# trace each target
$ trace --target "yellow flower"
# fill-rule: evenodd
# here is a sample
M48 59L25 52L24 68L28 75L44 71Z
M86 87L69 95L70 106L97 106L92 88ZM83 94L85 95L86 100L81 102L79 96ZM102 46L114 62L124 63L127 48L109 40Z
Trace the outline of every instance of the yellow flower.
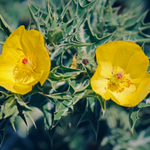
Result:
M95 73L91 79L91 85L94 92L100 95L106 100L112 99L115 102L120 105L128 107L132 107L138 104L139 103L146 97L150 90L150 76L147 72L147 70L149 63L148 57L146 56L140 47L136 44L132 42L124 41L115 41L99 46L96 50L96 57L98 65Z
M13 32L7 39L4 44L3 48L2 53L0 56L0 86L1 86L14 93L22 94L22 95L27 93L32 90L32 88L36 83L40 82L41 85L43 85L49 74L51 64L48 53L47 52L44 46L44 39L42 34L38 31L31 29L30 31L26 31L24 27L25 26L21 26Z

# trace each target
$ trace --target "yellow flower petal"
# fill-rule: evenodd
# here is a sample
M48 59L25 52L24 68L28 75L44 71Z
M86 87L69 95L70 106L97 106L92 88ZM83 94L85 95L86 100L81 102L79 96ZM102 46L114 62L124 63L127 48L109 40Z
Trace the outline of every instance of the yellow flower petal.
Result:
M41 77L40 81L41 85L43 85L49 74L51 63L49 60L49 55L47 51L46 52L46 48L42 55L46 58L45 59L41 59L43 58L39 59L38 63L40 64L37 66L37 72L40 71L41 71Z
M109 80L104 78L101 76L100 77L100 73L98 69L97 69L94 75L91 79L91 84L92 88L95 92L96 93L102 96L104 99L109 100L110 98L107 92L107 85Z
M133 97L132 97L130 101L130 105L127 107L132 107L138 104L147 96L150 91L150 74L148 73L146 73L144 77L141 81L138 87L136 92Z
M121 68L125 68L127 65L129 60L132 55L139 51L142 51L142 49L136 44L132 42L126 41L112 41L114 42L109 42L103 45L100 45L96 50L96 56L98 65L100 65L101 62L109 62L113 65L111 66L119 66Z
M115 43L117 42L114 43L110 42L104 45L100 45L96 50L96 57L98 65L100 65L101 62L111 62L109 63L113 64L114 58L116 54L117 50L116 45ZM107 51L107 55L106 53Z
M0 55L0 64L2 64L0 67L0 86L2 86L8 90L15 93L21 94L25 94L30 91L31 91L33 86L37 83L40 82L42 86L43 85L49 74L51 64L49 56L44 45L44 38L42 34L38 31L31 29L30 31L26 31L24 27L25 26L21 26L17 29L9 36L4 44L3 48L2 55Z
M28 85L19 84L15 84L13 87L14 91L14 93L18 93L23 95L31 91L32 90L32 86Z
M1 86L3 82L8 81L8 83L11 82L15 82L14 78L13 77L13 71L12 71L14 67L15 66L9 66L9 64L6 68L4 65L3 66L1 65L0 68L0 73L1 71L0 76L0 84ZM2 62L0 59L0 65L1 64L4 64L2 63L1 62Z
M18 28L11 34L10 35L5 42L3 46L2 54L4 54L6 58L7 59L8 59L13 62L14 61L16 61L20 56L21 55L23 54L22 49L22 47L20 43L20 38L25 30L24 26L21 26ZM9 48L9 52L8 50Z
M10 34L10 35L6 40L4 44L2 54L6 52L10 52L6 49L10 49L11 53L12 51L17 55L19 54L15 52L18 52L16 50L22 49L22 47L20 43L20 38L24 32L25 30L24 26L20 26L20 27L15 30L15 31Z
M118 94L115 90L114 92L110 91L111 95L111 99L119 105L123 106L130 107L130 101L132 100L131 97L133 97L134 93L135 89L136 91L136 86L135 85L131 85L128 89L127 87L123 92L118 92Z
M115 47L117 47L117 51L115 56L114 59L113 66L119 66L119 67L124 69L125 68L127 67L128 63L128 62L133 55L138 52L142 52L142 49L136 44L132 42L126 41L116 41L115 43Z
M98 70L100 70L100 75L105 78L110 78L112 75L112 64L108 62L101 62L99 67L97 68L102 68Z
M150 90L150 74L146 73L149 63L148 57L144 54L141 48L136 44L132 42L122 41L115 41L99 46L96 50L96 57L98 65L95 73L91 79L91 86L94 92L100 95L105 99L107 100L110 98L119 105L128 107L132 107L136 105L144 99L149 92Z
M5 88L14 93L25 94L30 91L31 91L32 87L33 86L20 84L15 83L15 81L13 77L12 70L12 68L11 67L7 67L7 69L3 67L4 68L0 67L0 72L2 72L0 75L0 85Z
M33 52L38 59L38 62L37 63L39 64L36 69L36 72L41 73L41 79L39 80L41 84L42 85L43 85L49 74L50 66L51 66L51 62L49 60L49 56L47 50L46 52L46 48L42 48L44 47L44 39L42 34L37 31L31 29L30 31L25 31L21 39L21 43L23 48L25 49L25 53L27 53L31 50L29 49L33 49ZM40 42L36 42L37 40L42 41ZM41 57L39 56L43 55L43 57ZM30 42L32 39L32 43ZM44 51L42 50L45 49Z
M126 73L129 73L131 78L135 80L131 81L135 83L139 80L144 76L147 70L149 64L149 60L147 56L144 56L146 55L142 52L144 51L139 51L141 52L136 53L131 57L129 61L126 70L125 68Z

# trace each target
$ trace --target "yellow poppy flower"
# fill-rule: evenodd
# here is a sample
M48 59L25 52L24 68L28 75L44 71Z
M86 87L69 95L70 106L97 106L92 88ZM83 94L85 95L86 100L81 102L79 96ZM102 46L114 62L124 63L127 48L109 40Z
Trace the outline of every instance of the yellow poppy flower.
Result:
M96 57L98 65L95 73L91 79L91 85L94 92L100 95L106 100L112 99L115 102L120 105L128 107L132 107L136 105L142 101L147 95L150 91L150 76L147 72L147 70L149 63L148 57L146 56L140 47L136 44L132 42L126 41L115 41L99 46L96 50Z
M40 82L41 85L43 85L49 74L51 64L48 53L47 52L45 47L44 46L44 38L42 34L38 31L31 29L30 31L26 31L24 27L25 26L21 26L18 28L8 37L3 46L2 54L0 56L0 86L1 86L10 91L14 93L22 94L23 95L27 93L32 90L32 88L36 83Z

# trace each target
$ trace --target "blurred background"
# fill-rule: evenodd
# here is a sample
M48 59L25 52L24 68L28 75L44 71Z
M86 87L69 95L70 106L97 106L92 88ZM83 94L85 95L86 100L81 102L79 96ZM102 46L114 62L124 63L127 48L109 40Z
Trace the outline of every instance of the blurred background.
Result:
M129 122L129 109L119 106L110 101L107 103L107 107L106 114L102 118L97 124L99 132L95 133L90 122L89 121L81 122L79 125L78 123L81 117L80 106L85 107L86 101L85 99L81 99L74 107L74 112L61 120L56 127L48 131L44 127L44 122L43 115L41 111L34 106L32 116L35 121L37 128L30 122L28 131L24 122L18 117L15 124L16 128L16 133L13 129L11 125L8 125L5 138L0 150L61 150L124 150L150 150L150 109L149 107L142 109L139 113L140 118L137 122L134 134L131 133ZM28 9L27 0L0 0L0 14L14 31L18 26L23 25L27 28L30 22L32 22ZM150 8L150 0L136 0L136 6L143 4L143 9L141 13ZM130 0L117 0L114 6L121 6L122 8L126 8L133 2ZM31 0L42 7L46 6L45 5L45 0ZM7 37L4 32L0 31L0 41L5 41ZM145 23L150 21L150 11L145 19ZM149 47L145 47L147 55L149 55ZM2 45L0 45L0 54L2 50ZM42 97L34 98L36 99L42 99ZM64 2L68 3L68 0L64 0Z

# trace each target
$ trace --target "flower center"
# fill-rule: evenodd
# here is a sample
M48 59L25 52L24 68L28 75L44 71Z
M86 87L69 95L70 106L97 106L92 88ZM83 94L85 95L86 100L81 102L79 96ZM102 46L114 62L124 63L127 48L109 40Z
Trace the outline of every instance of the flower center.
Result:
M123 77L122 73L117 73L116 76L119 80L120 79Z
M131 84L131 79L129 75L130 74L125 74L124 70L118 67L114 67L112 72L112 76L109 80L108 85L108 89L114 92L114 91L118 92L116 93L124 91L125 88L129 88Z
M28 59L26 58L25 57L22 61L22 63L26 64L27 62L28 64Z
M21 56L17 63L17 64L14 69L13 72L13 74L15 81L21 83L19 82L23 83L28 82L30 80L31 76L31 74L35 72L37 67L37 61L38 59L32 54L28 54Z

